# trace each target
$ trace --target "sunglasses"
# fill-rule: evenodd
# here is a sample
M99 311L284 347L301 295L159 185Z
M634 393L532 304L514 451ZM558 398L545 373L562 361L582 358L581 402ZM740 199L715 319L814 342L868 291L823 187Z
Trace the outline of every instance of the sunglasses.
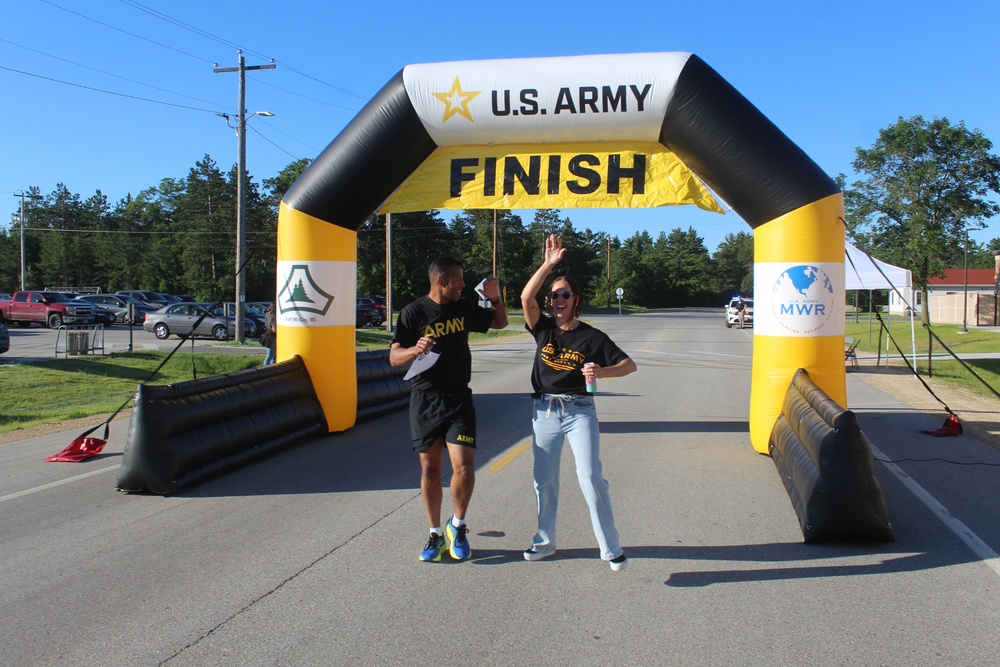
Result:
M568 290L564 290L562 291L554 291L549 294L550 299L561 298L567 301L574 294Z

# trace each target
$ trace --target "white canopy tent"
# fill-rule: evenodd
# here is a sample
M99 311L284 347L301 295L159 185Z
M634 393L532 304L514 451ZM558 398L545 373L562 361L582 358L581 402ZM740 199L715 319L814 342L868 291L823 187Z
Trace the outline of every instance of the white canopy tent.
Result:
M913 302L912 275L910 270L883 262L874 258L845 241L845 290L889 290L898 292L904 301ZM916 368L915 339L915 330L913 308L910 307L911 340L914 368Z

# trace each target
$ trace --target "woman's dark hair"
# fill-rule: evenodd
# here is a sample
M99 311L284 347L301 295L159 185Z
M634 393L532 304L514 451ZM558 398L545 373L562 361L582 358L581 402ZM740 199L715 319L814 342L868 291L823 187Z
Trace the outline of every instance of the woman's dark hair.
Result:
M545 296L545 309L551 313L551 303L550 294L552 290L551 286L560 281L565 281L569 286L571 291L576 298L574 308L574 317L579 317L583 299L581 288L579 283L575 278L568 276L561 276L553 279L551 283L548 291Z

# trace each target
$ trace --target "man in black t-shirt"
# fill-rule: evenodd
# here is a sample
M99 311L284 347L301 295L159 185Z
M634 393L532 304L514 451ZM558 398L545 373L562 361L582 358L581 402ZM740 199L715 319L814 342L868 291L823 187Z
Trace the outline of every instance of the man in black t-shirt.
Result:
M414 377L410 403L410 426L413 449L419 453L421 468L421 493L430 528L430 538L420 556L420 560L439 562L446 547L455 560L464 560L471 555L465 520L475 481L474 460L476 441L476 416L469 383L471 379L471 354L468 343L468 332L473 331L483 333L490 329L501 329L507 326L506 309L500 297L498 282L493 278L485 282L483 296L491 302L493 309L488 309L461 299L461 292L465 285L462 266L456 259L438 258L429 267L430 292L402 309L390 349L389 360L393 366L429 360L427 353L439 354L434 364ZM450 487L455 514L442 531L441 523L443 451L447 448L453 472Z

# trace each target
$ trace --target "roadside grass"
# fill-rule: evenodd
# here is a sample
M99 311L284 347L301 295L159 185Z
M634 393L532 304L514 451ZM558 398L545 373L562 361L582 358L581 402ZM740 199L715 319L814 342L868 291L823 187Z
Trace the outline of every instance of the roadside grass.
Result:
M3 405L0 411L0 433L77 418L109 415L135 394L139 383L154 384L168 384L252 368L263 362L260 355L197 353L178 353L150 380L151 375L167 356L167 352L143 351L112 353L108 355L26 362L0 365L0 383L3 387Z
M164 352L136 350L130 353L119 352L101 356L50 359L43 361L0 364L0 385L3 389L0 411L0 433L72 419L90 417L105 418L134 395L139 383L168 384L256 367L264 360L261 354L228 354L178 352L151 380L150 376L168 354ZM933 330L956 354L1000 352L1000 333L971 329L965 335L957 325L936 325ZM930 368L932 377L961 385L983 395L993 395L956 361L934 360ZM874 352L878 342L878 321L872 322L870 338L867 318L855 323L852 316L846 321L845 334L860 339L859 351ZM392 339L392 333L377 329L357 330L357 349L388 349ZM472 344L523 334L523 315L513 311L509 316L510 325L507 330L469 335ZM1000 359L966 361L968 365L995 389L1000 387ZM889 331L909 358L910 352L909 319L892 318ZM928 374L926 331L921 327L916 332L918 370L923 376ZM618 313L616 305L610 309L588 307L584 313ZM893 365L904 365L893 348L890 355ZM645 309L623 307L622 313L642 313ZM943 354L944 350L935 340L932 351Z
M930 373L931 377L959 385L983 396L994 396L993 392L985 387L958 362L953 360L948 361L934 360ZM967 360L963 362L970 368L985 382L1000 394L1000 359L986 359L984 360ZM927 372L921 368L920 373L925 376ZM921 365L918 358L918 370Z
M957 354L972 353L1000 353L1000 332L971 328L965 334L961 333L962 326L958 325L931 323L932 331L952 350ZM853 316L849 316L845 323L845 334L861 341L857 350L875 353L879 344L880 325L877 319L861 317L856 324ZM888 318L883 315L892 338L909 357L911 350L911 337L910 322L908 318L896 317ZM934 354L947 352L936 339L931 343L931 337L919 321L915 321L913 335L917 355L926 355L930 345ZM883 355L886 348L886 335L883 330L881 341ZM898 356L894 346L889 342L890 356Z
M261 354L213 353L191 353L181 348L153 378L149 377L169 354L164 351L137 350L130 353L118 352L100 356L61 358L5 364L0 365L0 385L4 388L0 410L0 433L85 417L106 418L134 395L140 383L163 385L258 367L264 359ZM358 349L389 349L393 334L379 329L360 329L356 331ZM469 334L471 343L523 334L523 316L511 315L508 320L518 329ZM245 346L259 347L259 343L252 341ZM236 344L220 345L231 348Z
M970 328L963 334L961 325L941 324L931 324L932 330L940 340L933 339L919 321L915 321L912 342L909 318L899 317L889 318L883 315L895 345L888 338L883 330L881 340L881 350L884 360L887 355L891 365L905 366L896 345L901 349L908 362L913 363L913 349L916 349L916 367L919 374L939 379L965 387L983 396L994 396L992 392L980 382L960 363L952 358L928 360L928 351L934 354L948 354L945 346L959 356L980 353L1000 353L1000 332ZM877 319L860 316L857 323L852 315L847 318L845 326L845 336L850 336L860 341L857 350L873 354L878 352L880 324ZM1000 359L970 359L963 362L996 391L1000 392Z

